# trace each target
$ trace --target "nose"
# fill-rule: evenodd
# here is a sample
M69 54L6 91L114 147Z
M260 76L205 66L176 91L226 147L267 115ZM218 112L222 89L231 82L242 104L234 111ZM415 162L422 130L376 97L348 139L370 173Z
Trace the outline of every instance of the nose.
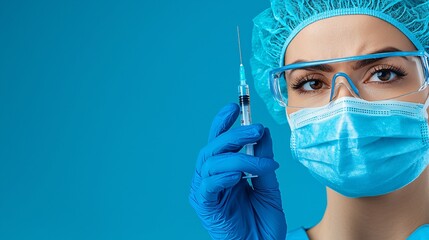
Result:
M330 101L341 98L342 97L359 97L359 92L355 85L351 79L348 75L342 72L339 72L333 76L331 83L332 83Z
M338 99L342 97L351 97L355 96L351 93L351 91L347 85L349 84L341 82L339 83L337 83L336 86L333 86L337 89L336 90L335 98Z

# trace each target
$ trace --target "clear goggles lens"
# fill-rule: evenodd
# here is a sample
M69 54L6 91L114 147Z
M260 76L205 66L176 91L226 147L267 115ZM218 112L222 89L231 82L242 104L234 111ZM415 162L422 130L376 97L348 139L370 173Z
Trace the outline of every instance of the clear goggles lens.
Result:
M424 51L417 52L398 52L375 54L326 60L307 62L288 65L274 70L270 72L270 87L275 98L282 106L304 108L317 107L325 105L334 99L345 93L369 101L375 101L399 98L422 90L426 88L428 77L428 57Z

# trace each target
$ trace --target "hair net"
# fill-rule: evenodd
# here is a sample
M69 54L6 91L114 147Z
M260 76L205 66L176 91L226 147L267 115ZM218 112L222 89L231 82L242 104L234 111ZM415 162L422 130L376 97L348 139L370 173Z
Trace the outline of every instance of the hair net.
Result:
M429 1L423 0L308 0L271 0L271 8L267 9L254 18L254 25L252 41L253 58L250 60L255 87L257 92L265 102L271 114L278 123L282 124L286 123L286 116L284 108L275 101L269 89L269 72L271 69L283 66L285 52L290 42L303 28L316 21L331 17L343 15L368 15L376 17L389 23L399 29L402 33L408 37L418 50L429 50Z

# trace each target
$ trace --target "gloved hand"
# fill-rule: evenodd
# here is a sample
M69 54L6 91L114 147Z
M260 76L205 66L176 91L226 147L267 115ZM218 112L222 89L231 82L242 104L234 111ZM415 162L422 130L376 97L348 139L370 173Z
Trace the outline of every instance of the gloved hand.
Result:
M195 210L213 239L285 239L287 228L285 217L282 207L281 196L275 171L280 165L273 160L272 144L269 130L258 124L230 129L237 118L240 110L237 104L229 104L222 109L215 118L211 126L208 143L200 152L198 157L189 197L190 203ZM254 148L255 156L251 156L238 152L244 145L257 142ZM254 190L250 187L246 179L242 179L243 171L259 176L252 179Z

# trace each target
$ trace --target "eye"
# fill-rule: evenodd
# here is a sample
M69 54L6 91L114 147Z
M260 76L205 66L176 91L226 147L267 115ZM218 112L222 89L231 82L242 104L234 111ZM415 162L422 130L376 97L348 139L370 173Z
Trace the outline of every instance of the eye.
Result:
M302 86L303 90L307 91L318 90L322 88L324 84L322 81L318 80L309 80L311 81L307 81L302 84Z
M329 87L325 82L317 78L313 75L314 76L309 75L311 76L305 76L294 81L292 82L295 82L291 84L292 89L296 90L299 93L315 93L323 90L324 89L328 89Z
M387 83L398 79L404 76L406 76L406 74L402 69L391 66L378 66L372 71L370 80L368 81L370 82Z
M386 82L395 79L395 77L398 75L392 71L388 70L382 70L377 72L372 76L370 81L379 81Z

